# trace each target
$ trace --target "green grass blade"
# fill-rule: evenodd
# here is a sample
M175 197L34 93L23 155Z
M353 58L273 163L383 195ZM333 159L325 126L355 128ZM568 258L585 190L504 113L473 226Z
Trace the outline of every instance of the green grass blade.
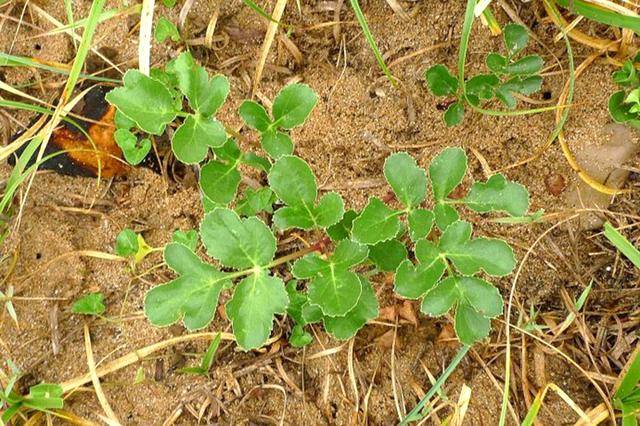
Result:
M459 364L466 355L470 348L470 346L464 345L459 350L450 363L426 394L404 419L398 424L401 426L406 425L410 422L419 420L421 417L420 413L423 408L436 393L439 392L447 379L455 370ZM475 0L470 1L475 2Z
M635 33L640 34L640 17L626 15L602 8L582 0L554 0L556 2L561 6L568 9L571 5L571 2L573 1L573 11L578 14L583 16L588 19L593 20L606 25L630 29L634 31Z
M207 372L209 371L213 362L219 346L221 341L221 335L222 334L218 333L211 343L202 359L201 366L204 371Z
M87 55L90 49L92 40L99 22L99 17L106 0L95 0L92 4L87 20L87 23L83 35L82 40L78 48L77 54L70 71L68 79L63 92L63 99L65 103L69 100L80 76Z
M640 251L636 248L619 232L607 221L604 226L604 234L606 238L638 268L640 268Z
M635 392L640 382L640 349L636 349L632 355L633 359L623 370L624 375L621 380L618 388L615 393L614 398L623 399L632 393Z
M73 0L64 0L65 9L67 16L68 26L73 26L74 24L73 7ZM75 48L76 47L77 49L77 43L75 39L72 39Z
M0 52L0 67L32 67L63 75L69 75L69 71L39 62L33 59L28 57L11 55L4 52ZM95 76L81 73L80 77L84 79L103 82L117 83L121 83L121 80Z
M280 22L272 18L272 16L267 13L264 9L251 0L242 0L245 5L246 5L259 15L267 20L276 24L280 25Z
M395 79L391 73L382 56L375 40L369 28L368 23L359 5L358 0L350 0L353 9L357 20L370 47L381 69L384 73L391 84L395 87L396 83Z
M106 10L101 13L99 17L99 23L101 23L122 15L130 15L140 13L141 8L141 4L137 4L130 6L123 9L112 9ZM83 18L68 24L51 30L44 33L47 35L52 35L62 33L66 31L71 30L85 26L87 22L88 18Z

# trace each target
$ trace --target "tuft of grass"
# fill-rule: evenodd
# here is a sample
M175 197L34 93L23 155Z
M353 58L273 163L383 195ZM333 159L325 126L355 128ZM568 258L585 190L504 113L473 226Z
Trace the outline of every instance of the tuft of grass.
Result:
M607 221L604 225L604 234L607 239L626 257L638 268L640 269L640 251L636 248L618 231Z
M366 18L363 13L357 0L349 0L354 11L356 18L371 49L377 61L379 66L391 84L396 87L397 83L395 78L392 74L385 62L374 38L371 32Z

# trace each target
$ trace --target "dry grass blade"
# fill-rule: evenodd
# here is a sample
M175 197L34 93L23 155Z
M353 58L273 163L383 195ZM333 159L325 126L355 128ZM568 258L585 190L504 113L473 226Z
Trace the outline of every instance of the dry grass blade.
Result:
M559 387L553 383L548 383L544 388L540 389L534 400L532 407L522 424L524 426L529 426L533 424L544 401L545 396L550 389L554 391L582 420L588 422L585 424L591 424L590 419L584 411Z
M457 403L455 407L454 412L451 418L451 426L460 426L464 425L464 419L466 415L469 404L471 400L471 389L465 384L463 384Z
M138 55L139 61L139 68L140 72L146 75L149 75L150 69L150 59L151 43L153 23L153 19L155 0L143 0L140 21Z
M272 21L269 22L263 43L261 48L259 58L255 70L252 88L252 98L257 93L267 59L270 50L279 26L279 23L282 18L287 2L287 0L277 0L272 13Z
M131 352L113 361L98 367L95 372L99 378L116 371L141 360L156 352L180 343L203 339L213 339L220 335L222 340L235 341L233 334L222 332L203 332L180 336L165 340L142 348ZM69 392L88 383L92 380L90 372L62 383L60 385L65 393Z
M108 418L109 424L120 425L120 423L117 417L113 411L102 389L99 378L96 372L96 367L92 349L91 340L88 326L85 322L84 327L84 340L88 366L91 377L91 380L94 386L95 392L100 404Z

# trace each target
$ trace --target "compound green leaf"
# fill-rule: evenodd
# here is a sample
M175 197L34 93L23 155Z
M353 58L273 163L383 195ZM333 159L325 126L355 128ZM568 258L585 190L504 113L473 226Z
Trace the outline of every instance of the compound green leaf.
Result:
M488 68L494 73L499 74L503 74L505 66L508 64L508 59L500 54L494 53L487 54L486 61L485 61Z
M236 286L233 296L226 305L226 313L231 320L234 334L240 347L245 350L255 349L261 347L269 337L273 326L274 314L285 314L289 301L283 281L278 278L267 275L264 270L250 275L244 279Z
M465 86L467 94L471 94L476 96L481 99L489 99L493 98L494 94L494 88L498 85L500 81L496 75L492 74L482 74L473 77L467 81Z
M186 164L196 164L205 159L208 151L208 147L219 147L225 144L227 140L226 133L222 124L216 120L211 118L206 118L199 116L189 115L180 127L175 132L171 142L173 151L177 159Z
M246 100L239 106L239 114L247 125L252 128L261 132L266 132L271 124L271 120L266 111L261 105L252 101Z
M497 99L504 104L507 108L512 109L516 107L517 102L511 91L510 87L505 85L501 85L496 88L495 94Z
M276 250L276 240L270 229L257 217L242 219L234 211L224 208L217 208L205 215L200 227L200 235L209 255L218 260L225 266L240 269L265 266L272 260Z
M292 154L294 150L294 146L290 137L285 133L274 130L265 131L261 136L261 145L263 150L273 159L278 159L283 156Z
M341 220L337 223L327 228L326 231L330 238L334 241L339 241L345 239L350 238L352 226L354 220L359 214L355 211L350 209L345 212Z
M624 87L636 87L640 84L640 80L639 78L633 62L630 60L626 60L623 66L620 70L613 72L612 77L613 81L617 84Z
M329 268L329 262L321 257L316 253L312 253L297 260L293 265L291 272L294 277L300 279L308 279L313 277L325 270Z
M147 292L144 302L144 311L146 316L153 325L160 327L168 326L182 319L186 328L190 330L202 329L211 322L215 313L220 292L225 284L231 283L227 275L219 271L214 267L202 261L185 245L178 243L169 243L164 250L164 256L166 264L180 276L165 284L157 286Z
M470 345L488 336L491 328L490 320L479 313L470 305L462 301L457 307L455 317L455 327L456 333L459 339L463 344Z
M243 154L234 139L228 138L225 143L218 147L214 147L213 149L217 159L229 162L236 162L238 163L242 161Z
M136 123L125 115L118 109L117 109L114 116L114 125L115 123L117 129L122 129L129 130L137 125L136 124Z
M463 149L455 147L451 148L446 148L433 159L429 168L429 175L435 200L440 201L446 198L462 181L465 175L467 168L467 157Z
M396 272L394 283L395 292L404 297L411 299L418 299L433 287L442 276L446 268L446 264L437 247L427 240L420 240L416 247L416 256L419 262L416 266L411 261L407 260L400 264Z
M538 75L526 77L515 77L509 80L500 86L501 91L506 91L519 93L525 95L530 95L540 90L543 81L542 77Z
M454 276L450 276L441 281L425 294L421 306L421 312L432 317L438 317L443 315L451 309L458 300L460 296L457 284L459 277Z
M100 315L105 312L106 308L104 301L104 297L102 293L91 293L75 301L72 307L72 312L78 314L91 315L95 316Z
M405 207L410 208L417 206L425 200L426 196L426 192L427 180L425 171L417 165L415 159L405 152L401 152L390 155L386 160L384 166L384 175L387 181L392 188L397 198Z
M433 210L434 214L434 220L438 228L443 231L451 224L459 220L459 215L455 208L447 204L439 203L435 205Z
M426 70L425 76L428 86L434 95L439 96L449 96L455 94L458 89L458 79L450 74L449 70L443 64L438 64Z
M304 325L305 323L302 313L303 306L308 302L306 294L302 293L297 290L297 280L290 280L286 285L286 291L288 295L289 303L287 307L287 315L292 318L295 323L299 324Z
M376 197L372 197L360 215L353 222L352 235L355 240L364 244L371 245L393 238L399 233L402 228L400 220L398 218L399 212L389 208L386 204Z
M489 275L498 276L505 276L512 272L515 265L515 259L514 252L508 244L501 240L485 238L470 239L472 228L470 223L463 221L457 221L447 227L443 233L439 242L439 247L441 251L454 265L462 274L471 275L483 270Z
M176 118L176 109L172 95L162 83L143 74L137 70L128 70L123 77L124 86L111 90L104 98L128 118L136 123L138 127L147 133L158 135L164 134L165 126Z
M254 153L248 152L243 155L242 159L242 163L250 166L264 172L268 173L271 168L271 164L267 158L257 155Z
M481 270L492 276L505 276L510 274L513 270L515 266L515 256L513 250L506 242L496 239L478 238L469 242L457 252L448 252L447 257L451 259L458 270L464 274L473 274Z
M317 196L317 186L315 177L311 169L307 163L299 157L293 156L283 156L275 162L270 171L268 177L269 184L272 189L285 204L293 206L313 207Z
M518 53L525 48L528 43L529 37L527 29L520 25L510 23L505 26L503 30L503 34L504 40L509 56L512 56Z
M464 105L460 102L454 102L449 106L445 112L444 117L445 122L448 127L452 127L457 125L461 123L464 117Z
M433 226L434 220L434 214L432 211L424 209L419 209L411 211L408 215L409 231L410 238L414 241L417 241L428 236Z
M228 80L225 76L219 75L215 76L210 79L208 74L204 67L198 65L189 52L183 52L175 61L173 65L173 69L178 81L178 87L188 100L191 107L203 116L208 117L216 113L226 100L230 88Z
M354 241L348 240L345 239L339 242L334 251L330 259L335 268L343 269L347 269L361 263L367 258L369 250L367 246Z
M286 230L292 228L309 229L313 228L316 223L314 222L313 207L308 207L298 205L294 206L290 206L282 207L275 211L273 217L273 221L277 228L281 230Z
M509 64L504 67L504 72L511 75L518 76L524 76L528 75L537 74L542 68L544 64L542 58L538 55L529 55Z
M381 242L370 247L369 252L369 258L376 266L379 269L386 272L394 272L402 262L407 259L408 254L405 245L395 239L390 240Z
M269 213L273 213L272 205L276 200L276 196L270 188L266 187L255 189L247 187L241 199L236 203L236 207L235 209L238 214L242 216L254 216L263 211Z
M151 141L147 138L138 141L137 137L127 129L117 129L114 134L114 138L117 144L123 152L125 158L129 164L134 165L141 163L150 151L152 146Z
M497 288L490 283L477 277L464 276L459 278L457 285L460 294L477 312L486 317L493 318L502 314L503 310L503 300Z
M525 216L529 206L529 194L526 188L521 184L509 181L501 174L497 174L490 177L485 183L481 182L474 183L464 200L466 205L472 210L483 213L494 211L504 211L513 216Z
M139 251L139 247L138 236L133 230L126 228L120 232L116 238L116 244L115 248L116 254L123 257L127 257L134 256Z
M168 38L175 42L180 41L180 34L176 26L169 20L165 17L160 17L157 22L155 27L154 34L154 38L157 42L162 43Z
M324 228L331 226L339 222L342 218L344 214L344 202L341 196L335 192L328 192L320 198L317 205L313 210L314 221L317 226Z
M201 169L200 180L200 185L203 191L208 198L215 203L222 205L228 205L234 198L241 179L240 174L235 163L226 164L219 161L214 160L209 162Z
M317 96L309 86L301 83L296 83L287 86L281 90L274 100L272 108L272 112L277 126L287 129L291 129L295 127L303 124L317 103Z
M191 251L195 252L198 244L198 235L197 231L193 230L186 231L176 230L172 236L172 242L182 244L188 247Z
M303 326L299 324L295 324L291 331L289 338L289 342L293 347L300 348L308 345L313 342L313 336L309 332L305 331Z
M335 317L336 316L343 316L352 309L357 303L360 297L362 290L362 285L358 277L355 273L345 270L335 268L330 265L311 280L308 287L308 294L309 302L319 306L325 316Z
M368 247L349 240L342 240L337 246L333 254L327 261L315 253L305 256L294 263L292 270L294 277L302 279L311 279L308 292L309 303L319 306L325 316L343 316L355 306L361 294L362 287L356 274L347 270L351 267L357 265L366 259L368 252Z
M362 287L362 293L355 307L350 310L345 316L339 317L324 317L324 323L325 329L336 338L342 340L346 340L352 338L368 321L377 317L379 313L379 308L377 298L373 289L369 281L362 277L359 277Z

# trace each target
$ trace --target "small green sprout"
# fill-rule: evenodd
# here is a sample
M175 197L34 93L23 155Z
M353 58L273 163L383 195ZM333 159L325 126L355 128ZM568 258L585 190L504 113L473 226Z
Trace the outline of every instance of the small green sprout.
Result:
M239 114L249 127L260 132L262 149L271 157L277 159L285 155L293 154L293 143L289 135L281 130L289 130L304 124L317 102L317 96L308 85L300 84L291 84L280 91L274 100L272 108L273 120L261 105L252 101L244 101L239 108Z
M614 121L618 123L628 124L635 128L640 128L640 79L636 67L640 61L640 53L633 59L626 60L621 69L613 73L612 77L615 83L621 87L621 90L615 93L610 97L608 105L610 114Z
M93 316L101 316L105 312L106 308L104 301L104 297L102 293L91 293L75 301L72 307L72 312L78 314L88 315Z
M543 59L538 55L518 56L528 44L529 37L526 27L514 24L507 24L503 30L504 43L506 48L506 55L493 52L488 55L485 62L486 66L490 72L477 75L460 83L460 78L452 75L444 65L440 64L434 66L427 70L425 76L429 88L435 96L443 96L455 98L444 114L444 120L448 126L454 126L462 122L466 105L473 107L479 107L481 103L496 99L510 109L514 109L518 103L513 93L529 95L541 90L542 78L539 74L543 66Z
M131 258L134 264L138 264L149 254L155 250L155 249L149 246L141 235L136 233L130 229L126 228L117 235L115 250L117 255L128 258Z
M20 411L28 411L32 410L46 412L55 409L62 409L64 404L62 387L57 384L42 383L31 387L28 395L24 396L18 394L13 391L13 388L20 375L13 365L14 373L10 379L8 384L5 389L0 389L0 402L6 405L6 409L1 414L0 419L4 424L8 424Z
M208 375L216 355L219 345L221 341L221 335L219 332L214 339L213 339L203 357L199 366L193 367L188 367L177 370L182 373L204 376Z
M177 1L178 0L162 0L163 5L168 8L172 8L176 5Z
M166 18L161 16L156 23L154 34L154 38L157 42L162 43L169 37L173 42L179 42L181 39L180 34L175 24Z

